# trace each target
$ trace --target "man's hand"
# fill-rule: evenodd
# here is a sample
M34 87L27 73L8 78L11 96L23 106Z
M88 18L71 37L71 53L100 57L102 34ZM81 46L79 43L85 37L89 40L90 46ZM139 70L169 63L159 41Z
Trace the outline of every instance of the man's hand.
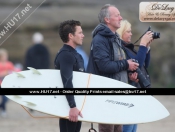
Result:
M138 63L132 61L132 59L131 59L127 60L127 61L129 65L129 66L128 70L133 71L137 69L139 65Z
M153 40L153 36L152 38L153 32L152 31L148 31L142 38L140 44L141 45L147 47L147 46L150 42L151 41Z
M132 73L129 73L129 78L130 80L136 82L137 84L139 80L137 79L138 73L136 72Z
M73 122L77 122L78 120L78 115L80 115L83 119L82 113L81 115L81 111L79 111L75 106L74 108L70 108L69 115L69 120Z

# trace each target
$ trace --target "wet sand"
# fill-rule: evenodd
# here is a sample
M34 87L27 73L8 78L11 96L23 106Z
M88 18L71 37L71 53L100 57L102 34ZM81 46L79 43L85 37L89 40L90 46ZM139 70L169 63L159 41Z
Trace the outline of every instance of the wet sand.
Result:
M59 132L59 120L56 118L43 118L45 119L32 118L21 106L17 104L12 101L9 101L7 105L7 117L5 118L0 117L0 132ZM170 116L166 118L155 122L143 124L140 124L139 123L137 132L175 132L175 105L174 100L175 102L175 96L153 96L156 98L167 108L170 113ZM81 130L81 132L88 132L88 131L91 126L91 124L89 123L83 122ZM35 111L32 114L35 116L42 116L44 115ZM98 132L98 128L96 123L94 123L94 127Z

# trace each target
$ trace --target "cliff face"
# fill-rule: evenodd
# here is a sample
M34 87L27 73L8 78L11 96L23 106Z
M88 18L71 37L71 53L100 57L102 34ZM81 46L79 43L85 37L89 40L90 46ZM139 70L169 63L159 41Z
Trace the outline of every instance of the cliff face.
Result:
M97 18L99 11L104 4L106 4L106 0L58 0L47 0L41 4L43 2L40 0L37 1L33 0L27 0L22 3L22 0L12 0L4 1L0 0L0 22L2 23L0 26L0 33L3 29L11 19L15 20L14 18L17 12L21 17L18 23L16 22L12 28L4 35L7 39L1 44L0 48L6 48L9 52L10 60L14 62L14 63L19 62L23 64L26 50L32 45L31 37L34 32L39 31L45 36L44 42L46 46L47 45L50 51L51 55L52 63L51 68L53 68L53 61L55 55L62 45L61 41L58 34L58 27L61 22L69 19L73 19L81 21L85 36L83 48L89 55L90 49L90 44L92 39L91 34L92 30L98 23L98 18ZM151 60L149 69L153 86L164 87L175 87L174 79L175 77L175 69L174 71L175 64L174 60L175 54L174 55L175 45L175 38L174 34L175 28L175 24L166 22L140 22L139 17L139 3L142 1L136 0L128 1L130 0L121 1L109 0L108 3L115 4L120 11L121 16L125 19L129 20L132 25L132 33L133 31L132 41L135 42L148 28L148 26L151 26L153 31L160 32L162 38L154 40L151 46ZM31 10L25 13L25 16L22 17L21 11L28 5L26 4L30 4ZM14 10L21 2L22 4L14 11ZM26 19L23 23L23 19ZM9 16L12 12L14 13ZM3 37L0 41L2 42Z

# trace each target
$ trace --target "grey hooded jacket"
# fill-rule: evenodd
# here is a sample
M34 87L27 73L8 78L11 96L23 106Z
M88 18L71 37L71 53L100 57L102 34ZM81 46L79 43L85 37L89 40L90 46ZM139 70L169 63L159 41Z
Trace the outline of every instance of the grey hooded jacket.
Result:
M121 44L118 34L114 34L105 24L100 23L94 30L92 34L93 35L93 39L91 44L91 48L88 65L87 68L87 72L90 73L99 75L111 78L116 79L123 82L127 83L128 79L127 74L127 70L129 66L129 65L126 59L125 60L125 56L120 44Z

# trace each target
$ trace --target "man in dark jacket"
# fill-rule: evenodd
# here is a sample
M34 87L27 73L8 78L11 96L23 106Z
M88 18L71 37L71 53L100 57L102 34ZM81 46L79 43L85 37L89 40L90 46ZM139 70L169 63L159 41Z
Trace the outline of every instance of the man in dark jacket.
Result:
M137 69L139 65L131 60L126 60L126 56L122 48L121 41L116 31L119 27L120 29L120 22L122 18L119 11L115 6L107 4L103 7L102 8L98 16L99 18L100 24L94 29L93 34L93 39L91 45L91 49L87 70L87 72L115 79L123 82L128 83L128 77L127 70L131 70L132 71ZM120 125L111 125L99 124L99 132L122 132L122 126Z
M128 69L132 71L137 69L138 65L137 63L133 62L130 60L126 60L126 56L122 48L121 47L121 41L118 35L115 31L120 27L120 22L122 19L119 12L117 8L111 5L105 5L107 6L103 7L99 15L100 23L94 30L92 34L93 35L93 39L91 45L91 49L87 70L87 72L111 78L116 79L116 73L120 73L120 72L128 70ZM117 15L118 18L114 18L117 20L113 20L110 18L105 17L107 16L102 16L104 11L102 10L107 10L109 9L107 8L116 10L117 13L113 15ZM125 77L126 81L122 80L122 75L123 77L124 73L121 73L121 75L118 75L118 79L116 80L122 81L127 83L127 79ZM100 19L104 19L103 21ZM112 22L115 21L117 22Z
M32 40L33 38L33 43L34 45L30 47L27 51L25 58L24 70L25 68L27 71L27 67L32 67L36 69L49 69L50 65L50 56L48 48L44 45L43 44L43 39L44 39L42 34L38 32L34 34Z

